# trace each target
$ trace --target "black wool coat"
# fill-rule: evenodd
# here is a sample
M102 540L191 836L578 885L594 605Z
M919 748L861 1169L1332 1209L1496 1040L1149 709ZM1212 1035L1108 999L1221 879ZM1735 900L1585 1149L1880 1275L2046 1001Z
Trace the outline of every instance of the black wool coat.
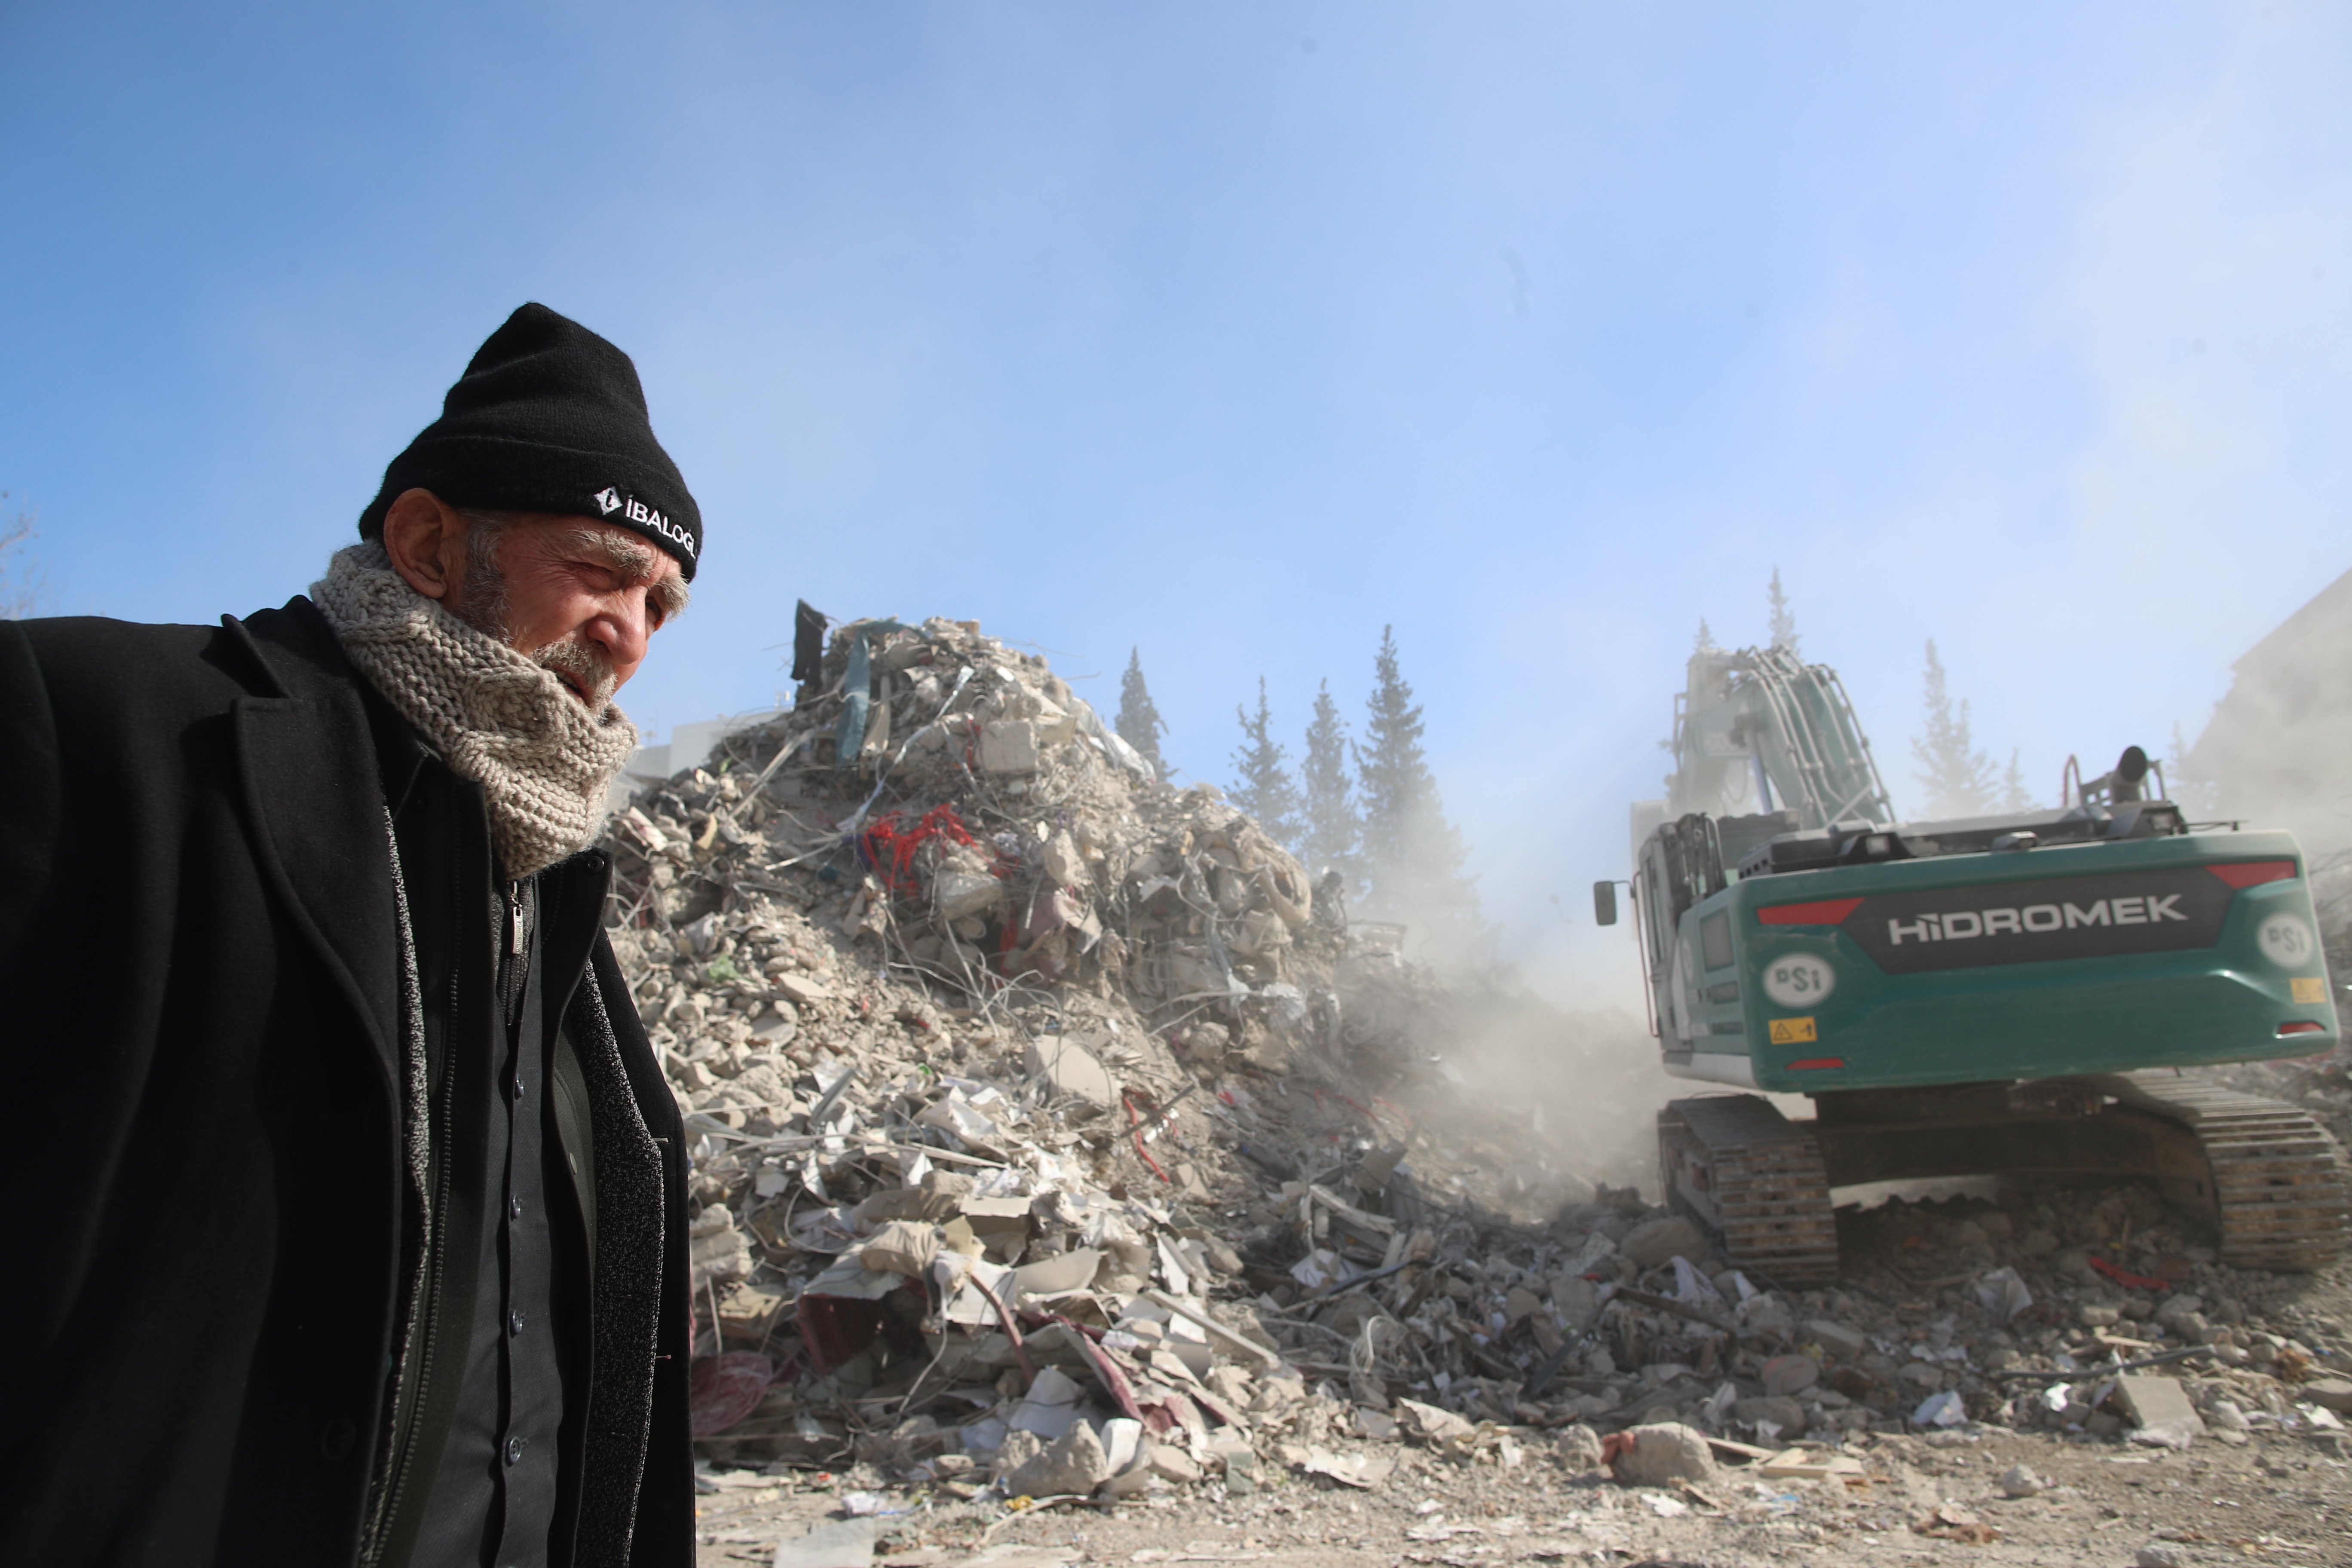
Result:
M361 685L314 607L301 600L216 627L129 625L89 618L0 624L0 1563L317 1565L352 1563L385 1427L411 1185L399 1135L400 951L377 752ZM595 986L618 1055L614 1094L634 1104L657 1153L663 1215L639 1256L640 1323L653 1324L650 1416L638 1358L628 1429L590 1438L590 1496L635 1478L636 1496L594 1556L630 1568L690 1568L694 1555L684 1151L679 1114L601 934L582 984ZM571 899L601 898L609 867L593 851L541 875ZM603 1403L608 1367L599 1362L589 1408Z

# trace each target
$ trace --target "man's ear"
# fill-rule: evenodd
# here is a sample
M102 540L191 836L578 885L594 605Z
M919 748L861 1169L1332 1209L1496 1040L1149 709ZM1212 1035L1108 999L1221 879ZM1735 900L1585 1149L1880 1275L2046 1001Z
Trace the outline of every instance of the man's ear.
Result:
M382 540L393 568L419 595L446 602L458 594L464 579L468 520L428 490L413 487L393 500L383 523Z

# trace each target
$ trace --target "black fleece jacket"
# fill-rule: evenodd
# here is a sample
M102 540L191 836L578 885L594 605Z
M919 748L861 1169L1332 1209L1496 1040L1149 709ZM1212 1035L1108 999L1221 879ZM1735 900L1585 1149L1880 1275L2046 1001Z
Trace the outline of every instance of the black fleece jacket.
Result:
M337 1565L355 1562L393 1418L394 1321L415 1258L414 1209L399 1128L400 952L385 825L384 711L347 663L316 609L301 599L218 627L136 626L84 617L0 625L0 1563ZM689 1568L694 1558L683 1145L678 1114L601 933L568 996L548 998L577 1059L595 1145L593 1280L571 1331L593 1349L572 1560L585 1568ZM593 850L541 875L550 911L600 908L609 868Z

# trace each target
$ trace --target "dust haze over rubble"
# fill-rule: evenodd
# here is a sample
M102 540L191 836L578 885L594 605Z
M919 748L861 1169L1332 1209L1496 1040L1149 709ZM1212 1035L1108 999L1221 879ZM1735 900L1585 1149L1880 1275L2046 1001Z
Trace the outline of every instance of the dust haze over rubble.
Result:
M1473 980L1441 968L1434 973L1445 984L1398 1030L1400 1050L1417 1053L1415 1070L1395 1096L1435 1130L1454 1159L1448 1166L1424 1171L1424 1179L1522 1219L1540 1222L1563 1204L1590 1201L1598 1184L1655 1190L1655 1112L1679 1088L1659 1067L1656 1044L1638 1017L1615 1009L1566 1012L1527 986Z
M613 943L687 1114L697 1331L692 1387L705 1561L932 1563L1041 1532L1035 1514L1091 1499L1103 1530L1233 1523L1328 1551L1379 1516L1411 1542L1518 1537L1541 1558L1618 1562L1635 1550L1739 1548L1818 1563L1878 1562L1885 1539L2034 1543L2042 1561L2074 1563L2084 1499L2117 1484L2074 1446L2127 1439L2157 1464L2208 1443L2273 1479L2317 1462L2352 1406L2345 1281L2234 1271L2147 1187L2016 1192L1842 1215L1847 1266L1834 1289L1791 1290L1735 1269L1692 1221L1644 1200L1659 1082L1642 1023L1607 1011L1567 1015L1500 976L1450 974L1404 957L1394 924L1359 921L1213 788L1161 784L1049 667L963 621L843 625L790 709L725 738L706 764L648 785L614 823ZM2352 1100L2341 1076L2280 1063L2269 1086L2345 1124ZM1966 1479L1976 1447L2010 1468Z

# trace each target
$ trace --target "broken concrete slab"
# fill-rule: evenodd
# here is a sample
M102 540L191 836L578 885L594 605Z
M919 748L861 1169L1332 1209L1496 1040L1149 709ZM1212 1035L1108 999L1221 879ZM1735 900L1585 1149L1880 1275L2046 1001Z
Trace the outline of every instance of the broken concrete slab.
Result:
M1616 1456L1612 1468L1618 1481L1627 1485L1669 1487L1679 1481L1705 1482L1717 1472L1706 1435L1680 1422L1636 1426L1624 1436L1628 1445Z
M1201 1467L1180 1447L1171 1443L1147 1440L1145 1463L1151 1474L1171 1484L1186 1485L1201 1480L1202 1473Z
M1087 1396L1087 1388L1055 1366L1041 1367L1026 1395L1008 1419L1013 1433L1028 1433L1048 1443L1060 1440L1081 1417L1081 1409Z
M1075 1096L1093 1105L1108 1109L1118 1101L1118 1085L1097 1058L1079 1041L1066 1035L1045 1035L1030 1041L1026 1050L1027 1069L1034 1078L1043 1079L1055 1096Z
M1410 1399L1399 1399L1395 1406L1406 1429L1423 1440L1440 1444L1468 1437L1476 1430L1475 1425L1459 1415L1425 1403Z
M1108 1455L1094 1427L1084 1420L1075 1420L1062 1436L1048 1444L1041 1452L1004 1477L1003 1487L1009 1496L1088 1496L1113 1474Z
M1037 725L1030 720L997 721L983 725L979 737L978 760L980 771L993 774L1032 774L1038 770L1040 753Z
M1769 1358L1760 1369L1760 1379L1768 1394L1775 1395L1793 1395L1811 1387L1819 1381L1821 1367L1811 1357L1801 1353L1793 1353Z
M1318 1447L1311 1448L1300 1468L1309 1473L1323 1475L1352 1488L1367 1489L1381 1485L1394 1469L1396 1461L1393 1457L1364 1453L1344 1454Z
M2352 1381L2338 1377L2322 1377L2305 1381L2295 1388L2294 1395L2297 1400L2311 1403L2338 1414L2352 1414Z
M1092 1247L1078 1247L1022 1266L1013 1270L1021 1296L1025 1300L1048 1299L1087 1288L1094 1280L1101 1266L1102 1254Z
M795 1005L807 1005L831 999L834 994L831 988L815 978L797 973L783 973L776 976L773 983L776 989Z
M2181 1384L2174 1378L2145 1374L2126 1374L2116 1379L2116 1398L2134 1427L2129 1435L2133 1441L2173 1448L2184 1448L2208 1430Z

